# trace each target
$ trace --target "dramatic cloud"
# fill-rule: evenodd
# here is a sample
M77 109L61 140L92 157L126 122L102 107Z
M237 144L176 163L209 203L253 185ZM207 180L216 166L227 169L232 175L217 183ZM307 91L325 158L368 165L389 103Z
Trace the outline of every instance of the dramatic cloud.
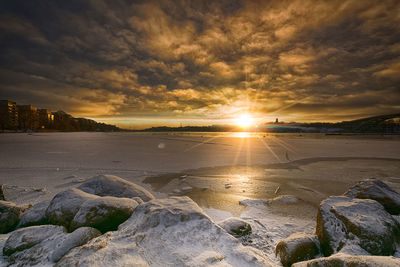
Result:
M0 98L54 109L62 109L76 116L90 117L125 124L154 124L188 122L207 124L222 123L242 112L251 112L262 121L269 121L276 116L289 120L307 121L326 120L341 120L400 111L400 1L360 1L356 0L328 1L142 1L107 0L67 1L33 1L13 0L0 3Z

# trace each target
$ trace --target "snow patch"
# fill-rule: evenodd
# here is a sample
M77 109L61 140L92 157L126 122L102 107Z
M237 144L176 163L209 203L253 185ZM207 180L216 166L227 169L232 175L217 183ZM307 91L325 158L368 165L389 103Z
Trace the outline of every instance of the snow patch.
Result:
M244 206L251 207L261 207L268 204L269 202L267 200L257 199L247 199L239 201L239 204Z
M273 265L267 255L260 251L250 247L245 247L238 240L227 233L213 222L193 201L186 197L173 197L166 199L155 199L138 206L131 217L124 223L119 226L119 230L107 236L104 235L94 239L83 247L72 249L56 266L82 265L97 266L121 266L132 262L132 260L137 260L147 266L207 266L213 263L217 266L269 266Z

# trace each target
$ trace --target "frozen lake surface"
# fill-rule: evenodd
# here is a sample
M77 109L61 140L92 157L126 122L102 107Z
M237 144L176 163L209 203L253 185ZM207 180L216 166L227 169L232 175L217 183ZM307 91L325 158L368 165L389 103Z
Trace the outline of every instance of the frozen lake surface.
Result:
M352 185L360 180L371 177L379 178L400 192L400 138L395 136L327 136L320 134L254 134L232 133L91 133L11 133L0 135L0 184L4 184L5 194L8 199L19 204L36 202L53 197L56 193L78 185L85 180L97 174L112 174L142 185L151 191L158 197L166 197L170 195L187 195L195 201L216 221L232 216L239 216L251 222L253 229L251 245L271 254L277 242L291 233L299 231L314 232L317 207L320 201L331 195L341 195ZM245 199L253 199L270 200L268 205L257 205L257 201L249 202L251 207L238 204ZM289 201L285 198L272 201L272 199L284 195L292 195L299 201Z
M203 176L220 175L226 179L242 177L245 181L253 172L259 179L261 175L276 182L287 177L316 180L322 179L346 184L371 176L388 180L396 185L396 179L389 179L393 176L399 177L400 143L399 138L391 137L384 138L328 137L321 135L252 135L248 136L238 133L159 134L133 133L43 133L25 134L0 134L0 183L26 187L46 188L50 196L73 184L97 174L113 174L134 182L140 182L147 177L168 173L179 173L189 169L191 173L199 173ZM241 170L236 170L220 166L242 166ZM218 167L210 170L195 170L208 167ZM253 169L256 165L265 167Z

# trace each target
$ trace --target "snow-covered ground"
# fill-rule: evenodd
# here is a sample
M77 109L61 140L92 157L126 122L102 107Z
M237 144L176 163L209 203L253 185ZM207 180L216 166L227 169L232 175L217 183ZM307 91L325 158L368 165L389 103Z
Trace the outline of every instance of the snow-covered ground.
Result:
M21 134L0 134L0 184L4 184L6 198L19 204L34 203L51 198L57 193L78 185L96 174L112 174L142 185L157 197L165 197L169 195L187 195L197 202L212 219L217 222L232 216L240 217L251 224L253 233L241 241L245 244L261 249L278 262L272 252L278 241L295 232L314 232L317 207L320 201L330 195L341 195L355 182L370 177L379 178L400 192L400 139L396 137L327 137L323 135L243 135L222 133L176 134L114 133L43 133ZM247 199L256 200L241 202L247 205L239 205L239 201ZM295 196L274 199L283 195Z

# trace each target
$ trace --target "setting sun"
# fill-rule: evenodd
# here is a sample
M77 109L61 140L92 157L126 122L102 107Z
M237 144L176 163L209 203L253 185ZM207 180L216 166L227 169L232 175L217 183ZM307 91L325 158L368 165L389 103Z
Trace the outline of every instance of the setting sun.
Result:
M236 125L237 125L243 128L247 128L252 125L254 121L253 117L248 114L243 114L235 120Z

